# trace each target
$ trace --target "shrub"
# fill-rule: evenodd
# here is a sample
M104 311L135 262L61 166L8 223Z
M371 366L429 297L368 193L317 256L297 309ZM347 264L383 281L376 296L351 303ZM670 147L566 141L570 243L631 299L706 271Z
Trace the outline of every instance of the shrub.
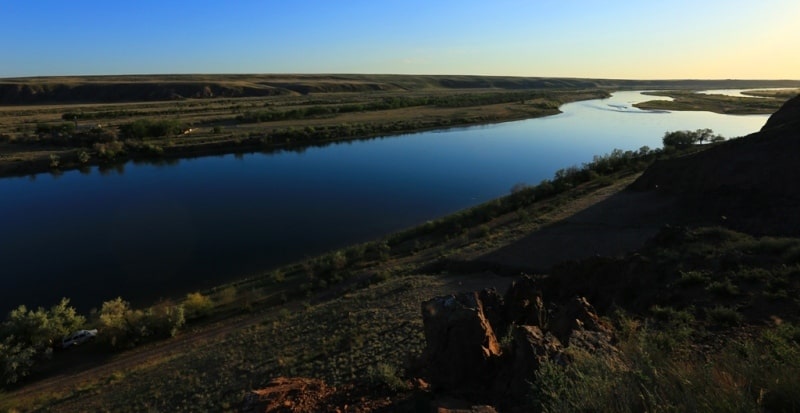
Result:
M93 148L97 153L100 158L108 159L112 159L116 157L125 153L125 146L122 142L118 141L111 141L113 142L101 143L97 143L93 144Z
M183 303L184 309L188 318L195 318L207 315L213 307L213 303L211 299L199 292L188 293Z
M700 271L680 271L680 277L675 284L681 286L704 285L708 283L710 279L708 273Z
M706 317L709 322L722 326L732 326L739 325L743 320L743 316L733 308L718 306L707 310L706 311Z
M719 142L721 137L714 135L712 129L699 129L695 131L690 131L686 130L680 131L666 132L662 140L664 147L684 148L697 143L701 144L706 141Z
M220 304L228 304L232 303L236 300L237 296L237 289L233 286L229 286L224 289L218 293L218 300Z
M370 383L374 385L384 386L395 392L406 390L408 389L408 385L400 376L395 366L385 363L379 363L374 366L370 366L367 371L367 376Z
M151 138L181 134L187 128L179 121L174 119L170 120L158 120L140 119L128 124L121 125L120 130L125 137L139 139Z
M88 152L84 151L79 151L77 154L78 161L82 164L85 164L89 162L90 158L90 156Z
M110 347L116 348L133 347L141 341L153 337L173 337L185 323L184 308L180 305L174 305L168 302L164 302L149 308L144 311L131 308L130 303L119 297L115 299L104 302L99 313L99 330L98 339Z
M735 296L739 294L739 290L737 286L732 283L729 279L723 279L725 280L715 281L710 283L706 288L706 290L718 296L723 297L731 297Z
M152 307L146 310L143 317L140 319L141 325L140 330L144 337L150 336L159 337L174 337L182 326L185 324L185 316L183 306L179 305L172 305L171 303L165 302Z
M85 318L77 313L74 308L69 306L69 299L63 298L58 304L53 306L48 310L41 307L31 311L22 305L11 311L0 327L0 383L8 384L16 382L30 373L36 362L46 359L51 356L53 346L60 343L61 338L83 326L85 322Z
M564 411L591 411L614 412L649 411L796 411L800 405L800 377L796 374L800 366L800 329L786 323L778 327L766 329L760 337L743 339L732 342L719 352L705 357L696 357L689 342L675 352L654 349L653 345L656 331L640 328L631 334L621 336L619 360L575 351L570 352L573 361L566 366L552 361L544 362L537 372L528 395L531 411L555 412Z
M280 269L276 269L271 272L269 276L270 281L275 284L279 284L284 282L286 278L284 273Z

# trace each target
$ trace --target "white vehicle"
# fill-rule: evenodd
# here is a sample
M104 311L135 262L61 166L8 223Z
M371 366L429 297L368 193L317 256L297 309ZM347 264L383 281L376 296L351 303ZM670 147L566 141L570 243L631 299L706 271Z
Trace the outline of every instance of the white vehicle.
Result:
M95 338L97 334L96 328L91 330L81 330L77 331L70 335L66 337L62 340L62 348L66 349L67 348L78 345Z

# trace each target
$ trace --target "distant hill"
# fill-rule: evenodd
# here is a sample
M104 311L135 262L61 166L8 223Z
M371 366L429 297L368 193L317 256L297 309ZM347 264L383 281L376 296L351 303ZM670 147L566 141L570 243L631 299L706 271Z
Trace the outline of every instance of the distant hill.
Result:
M255 97L281 95L305 95L319 93L359 93L375 91L404 91L442 89L487 89L510 90L537 89L582 89L595 88L618 89L688 89L800 87L800 81L762 80L627 80L488 76L440 75L274 75L149 75L16 78L0 79L0 105L108 102L156 101L196 98L231 97Z
M701 221L715 222L754 234L787 235L800 236L800 171L797 161L800 150L800 95L789 100L769 118L762 130L742 138L729 141L718 146L692 155L655 163L630 187L635 190L656 190L675 195L685 216Z

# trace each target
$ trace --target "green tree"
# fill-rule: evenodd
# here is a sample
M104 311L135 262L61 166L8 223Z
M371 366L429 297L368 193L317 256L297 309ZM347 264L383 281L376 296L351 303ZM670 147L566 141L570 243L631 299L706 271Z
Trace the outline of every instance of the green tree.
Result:
M64 298L48 311L40 307L35 310L29 310L26 306L22 305L10 312L0 331L2 337L15 336L15 341L42 350L50 347L64 336L75 330L79 329L85 322L85 318L77 313L74 308L69 306L69 299Z
M0 381L4 384L10 384L15 383L29 374L34 364L35 357L37 352L35 348L23 344L16 341L14 336L7 336L0 343Z
M662 140L664 147L685 148L690 146L696 142L696 138L693 132L689 131L675 131L671 132L666 132Z
M685 148L697 143L701 144L707 141L710 142L718 142L721 136L717 135L714 135L713 130L706 128L693 131L684 130L682 131L678 131L666 132L662 140L664 147Z
M0 381L7 384L15 382L29 374L36 361L51 357L53 345L59 342L62 337L80 328L85 322L85 318L77 313L73 307L69 306L69 299L63 298L59 303L48 310L40 307L35 310L29 310L26 306L22 305L11 311L5 321L0 326Z
M185 324L185 317L183 305L173 305L169 303L162 303L148 309L140 320L142 325L140 330L144 336L167 337L174 337L182 326Z
M132 309L129 303L118 296L116 299L110 300L103 303L99 315L100 328L102 331L101 340L113 347L119 347L129 345L133 345L137 336L139 336L137 329L139 322L143 314Z
M714 135L712 130L707 128L703 128L705 129L699 129L695 131L696 138L697 142L701 144L705 142L705 141L709 141Z

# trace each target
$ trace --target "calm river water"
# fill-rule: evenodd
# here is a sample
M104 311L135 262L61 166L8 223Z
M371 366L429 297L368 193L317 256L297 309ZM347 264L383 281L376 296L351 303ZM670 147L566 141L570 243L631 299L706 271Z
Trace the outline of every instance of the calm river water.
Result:
M515 183L537 183L562 168L590 161L594 155L607 153L614 149L633 150L645 145L657 148L665 131L706 128L731 138L759 130L768 117L722 115L705 112L645 112L631 107L631 103L651 99L636 92L617 92L609 99L564 104L561 114L545 118L411 134L338 144L296 152L216 156L182 160L172 165L128 164L116 171L65 172L59 176L42 174L30 177L0 179L0 312L20 304L49 306L65 295L83 311L119 295L139 305L163 296L183 294L357 242L364 242L506 194Z

